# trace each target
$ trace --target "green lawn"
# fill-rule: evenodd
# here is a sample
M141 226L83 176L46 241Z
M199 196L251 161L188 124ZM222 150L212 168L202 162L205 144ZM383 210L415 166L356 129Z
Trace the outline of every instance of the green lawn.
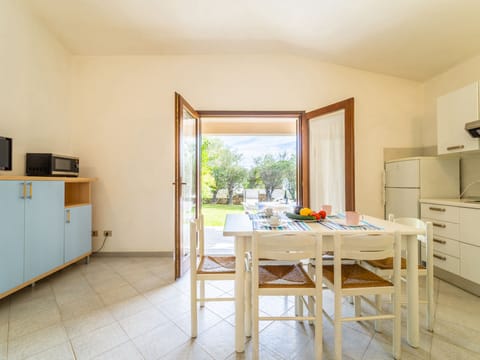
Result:
M204 216L204 222L205 226L223 226L225 221L225 215L228 213L244 213L243 205L229 205L207 204L202 204L202 213Z

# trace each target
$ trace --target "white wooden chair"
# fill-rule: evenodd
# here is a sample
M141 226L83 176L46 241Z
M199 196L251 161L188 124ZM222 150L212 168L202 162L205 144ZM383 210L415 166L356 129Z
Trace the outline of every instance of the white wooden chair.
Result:
M418 272L420 277L425 277L426 291L426 299L421 299L419 302L427 304L426 313L426 326L429 331L433 331L434 284L433 257L433 230L432 223L423 221L416 218L394 218L393 214L389 214L389 221L393 221L397 223L421 229L425 232L417 237L419 242L425 245L426 251L426 257L425 262L426 266L419 265ZM392 259L389 258L377 260L365 261L362 265L379 275L385 278L390 278L393 273ZM401 266L402 280L406 282L406 259L402 257ZM379 295L376 299L377 306L381 306L381 299ZM405 249L405 244L402 244L402 249Z
M204 229L203 214L199 218L195 219L190 222L190 256L191 290L191 335L194 339L197 335L198 330L197 317L197 303L203 306L205 302L216 301L234 301L233 297L205 298L205 281L214 280L235 280L235 257L232 255L209 255L205 254L204 237ZM198 282L200 287L200 296L197 295L197 288Z
M400 286L401 236L395 233L378 232L364 232L358 235L346 235L338 233L334 234L334 265L323 265L323 279L325 286L334 293L334 314L333 319L325 312L326 317L333 322L335 330L335 359L342 360L342 322L354 321L392 319L394 323L393 330L393 355L395 359L399 359L401 354L401 337ZM356 263L342 264L342 259L367 260L382 259L391 256L394 260L393 283L373 273ZM374 303L367 298L363 298L377 311L372 315L362 315L358 306L360 297L379 294L387 294L393 297L393 308L391 313L385 313L376 307ZM355 317L342 317L342 297L355 297Z
M321 255L322 251L322 237L312 232L258 232L254 233L252 244L251 277L252 287L252 340L253 358L258 360L259 352L259 321L266 320L307 320L315 322L315 347L316 359L322 359L322 318L321 314L322 304L322 281L314 281L307 273L300 262L300 260L319 257L317 261L321 265L316 268L316 279L322 279ZM309 316L259 316L259 296L311 296L316 298L315 312Z
M258 211L259 192L258 189L245 189L244 191L242 204L246 213L254 213Z

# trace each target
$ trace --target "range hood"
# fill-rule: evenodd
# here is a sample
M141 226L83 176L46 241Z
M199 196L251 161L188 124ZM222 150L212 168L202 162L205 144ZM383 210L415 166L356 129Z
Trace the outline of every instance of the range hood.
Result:
M476 120L478 121L469 122L465 124L465 129L471 136L475 138L479 138L480 136L480 120Z

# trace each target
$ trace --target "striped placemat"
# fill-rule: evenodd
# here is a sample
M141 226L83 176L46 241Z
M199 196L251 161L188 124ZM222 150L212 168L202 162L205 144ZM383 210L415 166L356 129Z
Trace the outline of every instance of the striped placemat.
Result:
M384 228L374 225L364 220L361 220L359 225L349 225L343 224L327 219L328 220L321 221L320 224L332 230L384 230Z
M282 230L293 231L310 231L311 229L308 225L303 222L299 221L295 221L285 222L278 226L274 227L263 221L253 221L253 229L256 230L273 230L278 231Z
M311 229L307 224L301 221L292 221L283 215L279 216L281 222L281 225L274 227L268 224L268 219L269 217L264 214L249 214L249 216L252 221L254 230L276 230L299 231L310 231Z
M268 218L265 214L261 214L255 213L253 214L249 213L248 215L250 219L250 220L255 221L260 221L267 220Z

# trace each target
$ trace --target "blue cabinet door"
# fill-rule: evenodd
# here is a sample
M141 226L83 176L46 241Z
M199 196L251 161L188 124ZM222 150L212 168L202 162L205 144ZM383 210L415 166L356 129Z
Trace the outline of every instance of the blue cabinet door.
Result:
M23 283L24 277L24 215L23 182L15 181L0 181L0 294L17 286Z
M80 256L92 251L91 229L92 227L92 210L91 205L86 205L84 206L74 207L65 209L65 262L68 262Z
M47 272L64 263L64 182L60 181L32 181L26 182L27 188L27 198L25 201L25 270L24 277L26 281Z

